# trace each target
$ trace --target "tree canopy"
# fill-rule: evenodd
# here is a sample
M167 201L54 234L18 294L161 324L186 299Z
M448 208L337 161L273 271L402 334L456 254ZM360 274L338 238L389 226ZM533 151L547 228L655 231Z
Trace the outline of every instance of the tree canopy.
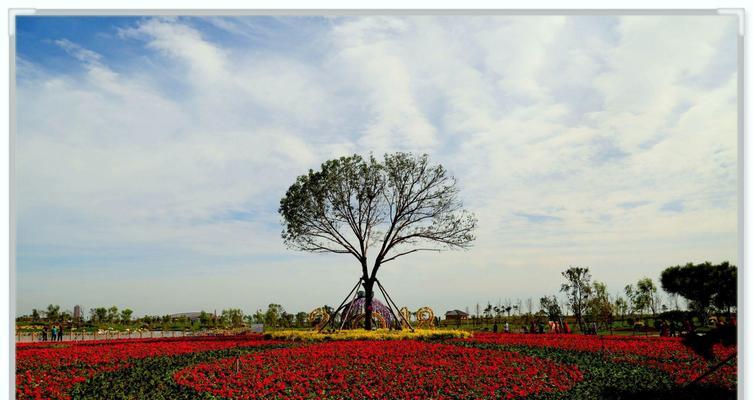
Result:
M704 313L711 305L720 310L726 310L737 305L737 267L726 262L716 265L706 262L701 264L689 263L683 266L678 265L665 269L661 275L661 284L663 289L669 293L677 294L691 301L693 306Z
M591 276L588 267L571 267L562 273L563 278L565 278L565 283L562 284L560 290L566 294L571 309L582 331L584 326L583 315L586 310L588 303L588 299L591 294Z
M348 254L354 257L360 265L367 297L370 301L371 289L380 266L405 255L423 251L436 251L468 248L475 238L473 234L477 221L473 214L465 210L458 196L457 182L441 164L430 164L428 156L400 152L385 155L381 162L371 155L365 159L357 154L324 162L318 171L310 170L307 174L299 176L281 200L279 210L283 224L282 238L289 248L303 251Z
M545 296L540 298L540 307L542 311L546 312L550 321L558 321L562 316L562 311L557 300L555 296Z
M454 177L450 176L442 165L430 165L427 155L418 156L408 153L386 154L382 163L371 156L367 159L357 155L326 161L319 171L310 170L308 174L300 176L281 200L279 212L283 218L283 238L286 245L296 250L350 254L362 264L364 276L370 276L366 270L369 251L373 250L375 254L371 275L375 275L379 266L404 255L420 251L434 251L457 248L467 248L474 239L473 232L476 225L476 217L463 209Z
M656 295L657 290L652 280L648 277L644 277L637 282L632 300L636 309L642 314L648 309L651 310L652 315L656 315L655 293Z

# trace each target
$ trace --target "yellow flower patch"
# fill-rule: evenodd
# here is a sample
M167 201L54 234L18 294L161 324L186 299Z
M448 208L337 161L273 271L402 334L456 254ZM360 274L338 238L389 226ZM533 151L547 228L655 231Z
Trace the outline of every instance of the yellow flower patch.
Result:
M297 341L320 341L343 340L408 340L412 339L421 340L433 340L459 338L468 338L472 336L471 332L459 330L439 329L417 329L413 332L406 330L399 331L395 330L380 329L371 331L367 331L363 329L355 329L353 330L342 330L329 333L327 332L318 333L315 331L291 330L270 331L264 334L265 338L270 339Z

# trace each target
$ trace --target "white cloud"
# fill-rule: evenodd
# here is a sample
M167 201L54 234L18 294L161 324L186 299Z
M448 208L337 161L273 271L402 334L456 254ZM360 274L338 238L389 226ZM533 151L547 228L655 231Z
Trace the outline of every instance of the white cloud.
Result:
M417 256L382 272L408 304L455 308L500 297L536 297L557 291L561 270L572 264L592 266L594 277L617 289L645 275L655 277L664 266L692 261L736 261L737 77L718 49L735 40L736 22L722 17L476 17L353 17L328 19L310 40L298 47L237 45L217 41L188 19L145 19L121 31L117 40L144 47L143 56L166 69L116 68L114 61L66 38L50 38L84 66L82 74L48 70L28 59L19 61L17 162L19 241L27 256L54 247L53 256L92 259L77 267L94 266L112 251L156 268L217 271L212 293L223 298L221 280L283 280L289 270L298 278L286 281L286 298L277 298L276 285L257 285L247 300L234 296L247 311L276 300L295 310L330 301L335 289L302 297L311 283L325 288L332 284L317 271L353 267L346 257L297 256L281 247L275 203L295 177L329 158L346 154L402 150L427 151L459 178L465 203L480 217L477 246L467 252ZM287 35L244 19L208 19L214 26L245 39ZM682 212L662 212L662 204L682 201ZM435 289L417 294L410 290L418 280ZM34 265L24 264L18 275L34 276ZM20 298L20 308L39 305ZM276 272L261 272L259 265L267 265ZM457 281L476 284L457 289ZM299 265L314 263L312 272Z
M193 84L211 84L222 77L225 72L225 66L228 62L225 52L203 39L199 31L186 25L176 22L172 19L147 19L134 28L121 29L119 33L122 37L143 38L147 41L147 46L169 56L186 62L190 68L190 78L197 79Z
M347 85L354 85L364 106L369 113L363 127L364 131L358 144L363 148L373 149L377 154L398 149L418 151L429 151L436 143L436 130L418 106L417 95L405 57L404 48L399 41L415 32L415 27L404 19L374 17L376 18L360 18L346 21L336 27L332 33L334 45L338 50L332 63L336 72L346 79Z
M55 43L67 52L75 57L79 60L85 63L90 64L98 64L102 58L101 55L95 52L81 47L81 46L66 39L55 40Z

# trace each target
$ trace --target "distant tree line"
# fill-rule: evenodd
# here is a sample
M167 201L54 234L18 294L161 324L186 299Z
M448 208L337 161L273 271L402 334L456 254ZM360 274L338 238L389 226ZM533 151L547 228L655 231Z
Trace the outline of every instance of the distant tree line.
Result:
M559 321L567 315L573 316L580 331L585 331L591 323L596 323L599 328L610 329L615 321L628 321L630 325L646 317L652 318L655 322L661 319L678 319L706 321L713 315L731 316L737 306L737 268L727 262L716 264L707 262L700 264L690 264L668 267L661 273L660 286L669 295L666 299L658 291L658 287L651 278L645 277L625 286L621 293L610 294L605 283L593 280L588 267L570 267L561 273L563 280L559 293L565 296L563 301L556 294L540 297L537 310L533 299L511 301L507 299L494 306L489 302L484 309L476 304L476 315L470 316L471 323L490 321L497 322L502 318L514 315L528 323L532 320L544 318L550 321ZM686 304L680 306L681 301Z
M126 308L119 311L118 306L90 308L87 318L74 318L71 311L61 311L61 306L51 304L45 309L33 309L31 314L18 317L16 321L35 323L57 323L99 325L107 324L116 325L125 325L152 328L168 325L177 325L196 328L235 328L253 324L263 324L268 327L281 328L305 328L310 326L309 312L288 313L280 304L269 304L267 311L259 309L253 314L245 315L241 309L235 308L224 309L219 316L202 310L197 317L192 318L185 314L177 315L147 315L137 318L133 318L133 310ZM331 307L325 306L331 311Z
M690 318L694 316L700 321L707 321L710 316L722 314L729 316L737 309L737 268L727 262L716 264L707 262L700 264L688 264L669 267L662 272L660 281L661 287L669 296L666 302L651 278L646 277L624 287L622 293L610 294L605 282L593 281L588 267L570 267L562 273L563 281L559 292L566 297L561 301L556 294L540 297L537 311L533 299L499 302L495 307L490 303L483 309L477 303L475 316L471 316L471 321L508 318L514 315L528 321L538 318L546 318L551 321L558 321L567 314L573 317L581 331L585 331L588 324L595 323L601 328L610 329L615 320L637 321L647 316L652 317L655 322L659 318ZM281 304L271 303L266 310L259 309L252 314L245 315L241 309L233 308L225 309L218 315L202 311L196 319L183 315L144 316L133 319L133 310L126 308L119 310L117 306L91 308L87 319L75 320L69 310L61 311L61 306L51 304L45 309L33 309L31 314L18 317L18 321L37 323L62 323L95 325L116 324L148 328L164 328L168 326L178 326L194 329L235 328L252 324L261 324L273 328L308 328L319 321L310 321L308 312L289 313ZM332 307L324 306L331 315L333 311ZM680 300L685 301L685 306L680 308Z

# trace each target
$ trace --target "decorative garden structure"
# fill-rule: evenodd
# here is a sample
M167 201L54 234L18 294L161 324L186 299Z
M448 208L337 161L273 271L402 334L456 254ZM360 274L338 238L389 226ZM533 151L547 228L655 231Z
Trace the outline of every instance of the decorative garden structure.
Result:
M357 325L358 322L365 317L365 291L358 291L357 297L350 302L345 304L343 308L340 327L342 328L349 324ZM382 322L382 328L392 327L398 321L393 318L390 308L378 300L373 298L372 303L372 313L379 315L378 319Z
M339 329L349 328L357 326L359 322L369 318L376 319L381 328L406 328L413 331L414 329L410 322L410 318L403 312L398 310L397 306L377 279L375 282L387 305L374 298L367 299L367 291L359 291L364 279L360 279L334 312L331 316L322 308L313 311L310 316L320 317L325 319L316 326L317 331L320 332L329 326L334 331L335 316L340 315ZM363 323L370 328L372 323Z
M342 329L357 328L365 318L368 305L365 292L357 290L361 286L359 282L348 295L335 312L331 315L323 308L317 308L309 314L309 320L314 321L319 321L315 326L316 331L320 332L329 326L331 331ZM399 329L407 329L414 333L414 327L410 320L411 313L406 306L398 310L391 298L377 280L377 286L384 297L386 304L376 299L371 300L371 317L376 320L380 328ZM433 310L429 307L421 307L415 313L417 327L421 329L433 328L435 324L435 316ZM340 315L340 323L335 323L336 315ZM355 296L348 303L348 301L355 292Z

